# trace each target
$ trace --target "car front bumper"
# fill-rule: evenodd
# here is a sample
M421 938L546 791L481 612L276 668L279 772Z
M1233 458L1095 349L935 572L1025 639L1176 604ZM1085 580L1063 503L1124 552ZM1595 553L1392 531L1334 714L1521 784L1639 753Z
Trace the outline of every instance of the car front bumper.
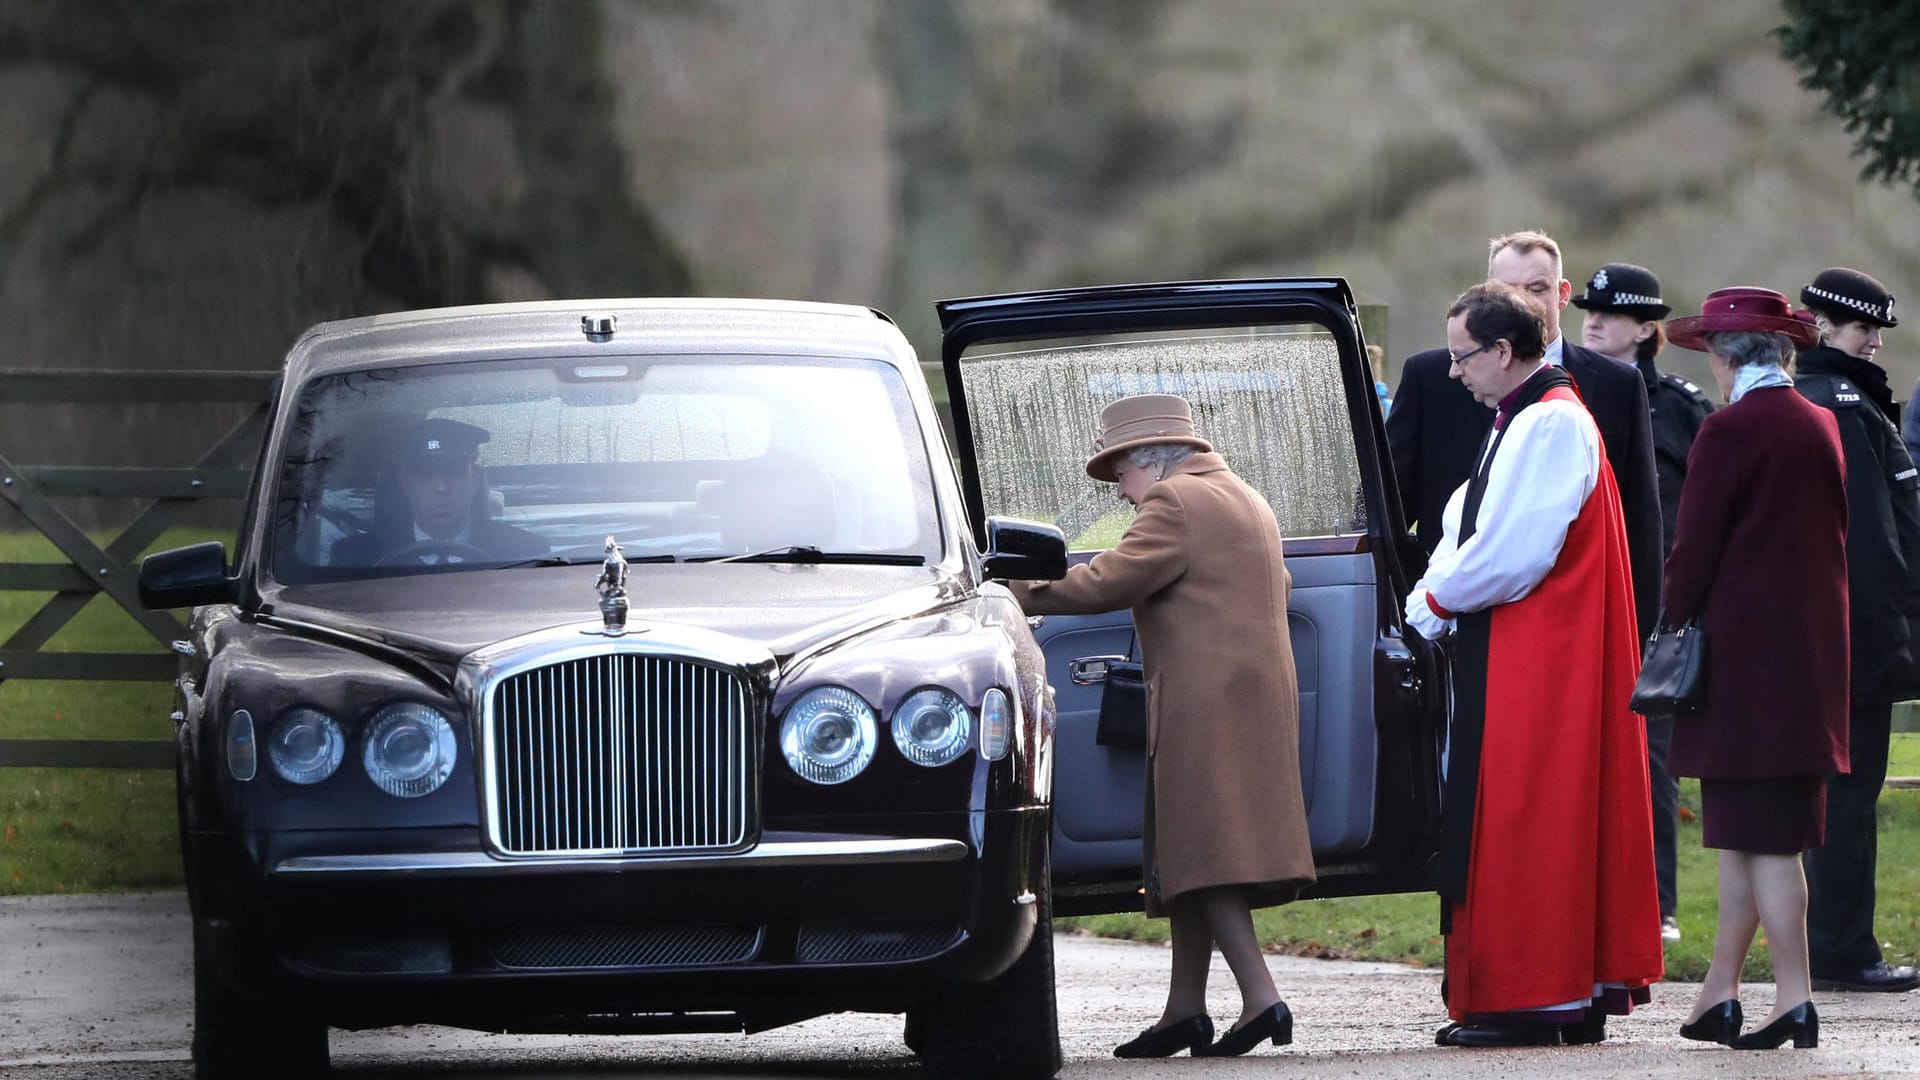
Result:
M345 1028L422 1022L517 1031L754 1030L838 1010L897 1011L1000 974L1017 959L1033 935L1045 889L1044 810L908 815L807 828L769 831L747 852L634 858L497 859L473 848L471 831L421 829L398 835L310 834L247 839L226 834L198 834L191 845L196 917L219 975L246 992L274 993Z

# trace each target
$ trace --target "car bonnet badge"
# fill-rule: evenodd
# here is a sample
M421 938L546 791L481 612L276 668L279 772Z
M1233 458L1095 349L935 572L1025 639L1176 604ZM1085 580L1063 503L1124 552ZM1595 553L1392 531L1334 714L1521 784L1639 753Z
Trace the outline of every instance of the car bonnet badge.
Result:
M627 633L626 623L629 607L626 586L628 567L621 548L613 535L607 535L605 542L606 555L601 574L596 583L600 595L599 608L603 618L603 627L583 632L617 638Z

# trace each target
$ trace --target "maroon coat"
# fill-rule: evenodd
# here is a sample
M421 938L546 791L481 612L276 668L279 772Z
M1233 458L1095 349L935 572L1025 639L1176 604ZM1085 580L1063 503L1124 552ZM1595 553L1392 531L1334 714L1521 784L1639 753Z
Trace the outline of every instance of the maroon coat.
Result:
M1837 426L1831 413L1807 401L1790 386L1758 388L1705 419L1690 453L1673 548L1666 565L1665 606L1669 625L1700 615L1708 644L1708 703L1702 714L1677 720L1668 765L1673 775L1719 779L1825 775L1848 770L1849 666L1845 470Z

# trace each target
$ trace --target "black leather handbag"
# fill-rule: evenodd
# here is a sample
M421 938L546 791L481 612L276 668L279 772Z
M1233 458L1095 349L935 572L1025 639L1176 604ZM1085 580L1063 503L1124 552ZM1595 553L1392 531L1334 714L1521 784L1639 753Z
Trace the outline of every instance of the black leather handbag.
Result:
M1660 625L1650 637L1644 650L1642 668L1631 698L1631 707L1635 712L1649 716L1681 716L1699 712L1705 706L1707 697L1706 638L1697 620L1690 620L1677 628Z
M1144 748L1147 742L1147 719L1146 686L1142 664L1134 661L1113 661L1108 664L1103 690L1096 732L1096 743L1101 746Z

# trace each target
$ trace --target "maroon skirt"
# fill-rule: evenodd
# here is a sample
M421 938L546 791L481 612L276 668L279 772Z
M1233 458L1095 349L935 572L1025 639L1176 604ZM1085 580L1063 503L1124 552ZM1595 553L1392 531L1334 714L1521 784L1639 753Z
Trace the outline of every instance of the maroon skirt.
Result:
M1824 843L1826 816L1826 781L1824 777L1772 777L1745 779L1701 779L1703 846L1755 854L1797 854Z

